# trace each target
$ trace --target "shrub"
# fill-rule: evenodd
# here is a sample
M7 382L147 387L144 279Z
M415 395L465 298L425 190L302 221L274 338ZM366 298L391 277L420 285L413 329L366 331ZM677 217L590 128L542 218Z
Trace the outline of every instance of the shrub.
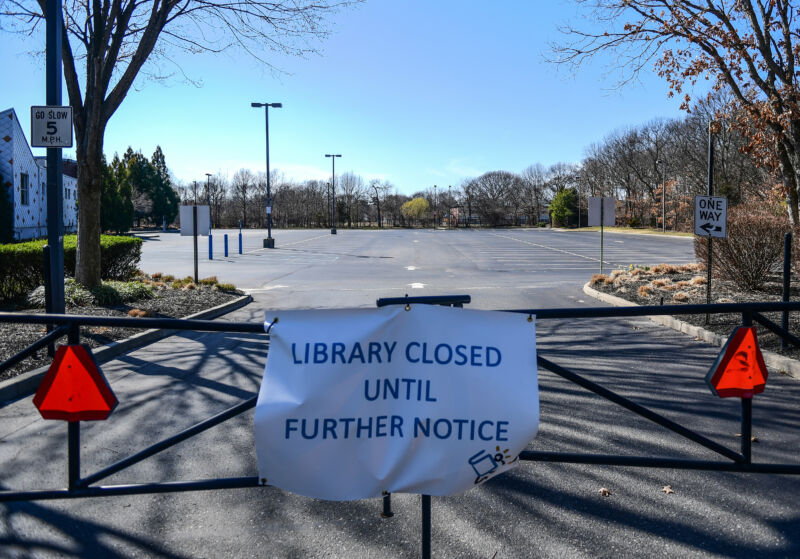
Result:
M643 285L641 286L640 286L637 292L640 297L646 298L652 295L653 291L652 287L648 285Z
M716 277L734 282L738 287L745 289L759 289L767 279L772 266L781 261L782 255L784 233L789 231L788 217L779 209L764 208L762 204L742 204L728 210L727 239L713 239L712 274ZM696 235L695 240L695 254L700 261L707 262L707 239Z
M8 300L21 297L43 283L43 247L45 243L40 240L21 243L0 245L0 299Z
M138 309L132 309L128 311L128 315L132 317L150 317L152 316L152 312L148 310Z
M232 284L222 283L220 283L216 285L216 287L219 291L232 292L236 291L236 287Z
M141 258L141 239L133 237L105 235L101 235L100 241L101 247L101 275L102 279L121 280L129 280L137 274L139 262ZM64 237L64 248L65 270L68 275L74 276L77 239L76 234Z
M688 294L684 292L678 292L673 295L673 300L677 302L684 302L688 300Z
M22 297L43 283L43 249L46 244L45 239L21 243L0 245L0 300L9 300ZM141 254L141 239L103 235L101 239L101 276L105 279L128 279L136 274ZM66 275L74 277L77 239L75 235L64 236L64 265Z
M216 276L212 276L207 278L203 278L199 280L199 284L203 286L212 286L217 284L218 283L217 278Z
M679 267L669 264L658 264L651 269L654 274L664 274L668 275L677 274L679 271Z
M67 278L64 283L65 303L68 306L83 306L92 304L94 299L91 293L71 278ZM46 304L44 286L39 286L28 294L25 301L27 306L35 308L45 308Z
M589 285L593 286L601 283L605 283L605 279L606 280L610 278L606 275L604 274L593 274L590 279Z
M139 282L129 282L107 281L98 287L91 290L95 303L102 306L112 306L144 299L148 299L153 297L153 289L149 286L143 284Z

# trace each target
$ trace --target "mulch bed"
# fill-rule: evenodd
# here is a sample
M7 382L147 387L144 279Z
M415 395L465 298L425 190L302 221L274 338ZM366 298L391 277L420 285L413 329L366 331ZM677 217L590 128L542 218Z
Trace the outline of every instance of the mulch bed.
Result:
M695 263L681 266L660 265L647 269L619 270L600 278L593 276L590 287L641 305L706 304L706 271ZM759 290L753 291L742 289L732 282L713 278L711 285L711 303L778 302L782 300L782 276L774 273ZM734 328L741 325L741 314L711 315L707 325L705 314L697 315L681 315L676 318L726 337L730 335ZM780 337L756 324L760 348L800 360L800 348L790 346L782 351ZM800 313L789 313L789 331L800 338ZM800 287L797 276L792 276L790 300L795 301L800 300ZM766 317L776 324L781 325L781 313L765 313Z
M169 289L159 290L155 298L140 300L133 303L111 307L91 306L67 307L66 314L74 314L119 317L129 317L129 311L136 309L149 312L149 316L164 318L181 318L219 305L240 297L240 293L220 291L208 288L191 290ZM43 325L0 323L0 362L4 361L42 337L46 331ZM114 341L121 340L143 331L135 328L81 327L81 342L93 347L99 347ZM0 381L8 379L27 371L49 364L50 360L45 349L19 363L7 370L0 372ZM44 312L41 310L26 310L22 312ZM4 311L15 310L6 307ZM64 343L65 337L58 341Z

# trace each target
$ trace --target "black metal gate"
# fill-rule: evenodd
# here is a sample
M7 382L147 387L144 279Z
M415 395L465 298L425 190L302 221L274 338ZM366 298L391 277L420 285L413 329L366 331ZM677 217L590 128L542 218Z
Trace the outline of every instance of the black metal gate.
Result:
M751 458L752 398L741 398L741 441L739 449L732 449L600 385L552 361L540 352L537 357L539 366L599 396L663 427L719 455L718 460L698 460L656 456L634 456L607 454L524 451L518 456L522 462L542 462L772 474L800 475L800 464L767 463L753 462ZM65 489L0 490L0 502L29 501L257 487L261 486L258 476L235 477L132 484L100 485L102 480L255 407L257 397L250 397L237 405L95 472L81 476L80 422L69 422L67 426L67 481ZM260 323L144 318L114 318L94 316L0 313L0 322L52 325L56 328L40 340L0 365L0 370L7 368L66 335L69 344L80 343L80 326L100 326L216 332L257 333L269 340ZM800 339L766 318L763 313L799 311L800 303L765 303L549 309L517 309L504 311L526 314L538 321L556 319L643 317L660 315L719 314L739 314L744 327L757 323L799 347ZM469 295L455 296L379 299L378 306L398 304L432 304L460 306L471 301ZM431 496L422 495L421 556L431 556ZM391 518L391 495L384 495L382 516Z

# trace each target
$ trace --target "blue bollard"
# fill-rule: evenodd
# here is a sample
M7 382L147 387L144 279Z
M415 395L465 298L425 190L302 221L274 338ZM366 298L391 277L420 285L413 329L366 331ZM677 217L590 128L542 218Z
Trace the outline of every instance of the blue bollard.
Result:
M238 238L239 244L238 243L239 254L242 254L242 235L240 231Z
M227 259L228 255L228 236L226 233L224 236L224 255Z
M212 234L209 233L209 260L213 260L213 238Z

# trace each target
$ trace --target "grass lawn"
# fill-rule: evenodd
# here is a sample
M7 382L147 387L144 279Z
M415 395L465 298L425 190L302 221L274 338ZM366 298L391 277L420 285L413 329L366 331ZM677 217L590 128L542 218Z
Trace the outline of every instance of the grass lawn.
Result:
M666 231L665 233L659 228L645 228L617 227L604 227L604 232L631 234L652 234L670 236L693 237L693 233L687 232ZM587 227L564 229L566 231L582 232L593 231L600 231L600 226L594 226L592 227Z

